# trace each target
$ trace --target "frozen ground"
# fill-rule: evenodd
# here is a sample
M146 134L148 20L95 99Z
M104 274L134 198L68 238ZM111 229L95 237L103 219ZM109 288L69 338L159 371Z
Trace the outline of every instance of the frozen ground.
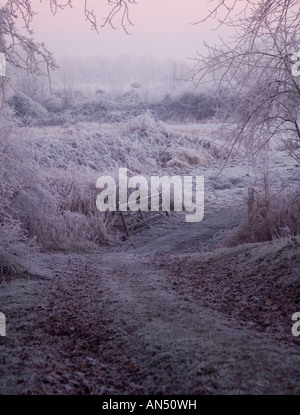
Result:
M150 148L139 152L132 169L135 173L143 164L140 156L147 153L146 173L151 175L150 158L156 157L154 166L160 160L160 169L166 173L205 175L205 219L199 223L185 223L183 214L174 213L134 237L118 241L112 246L102 246L85 253L44 253L24 259L23 263L28 272L21 278L3 282L0 286L0 309L7 317L7 337L0 337L0 394L173 394L299 394L300 374L299 338L294 338L291 333L291 315L300 310L298 281L299 265L299 240L289 238L261 244L252 244L223 249L221 243L227 233L239 223L246 210L247 187L261 180L257 169L250 168L246 160L238 155L230 159L226 167L220 172L224 160L213 158L209 148L204 158L192 163L191 152L200 144L195 139L209 139L212 127L205 125L205 138L202 126L176 126L167 127L180 138L184 129L184 148L189 142L189 156L183 155L179 140L172 147L167 161L155 150L150 157ZM275 147L269 154L270 171L273 176L275 189L287 191L299 185L299 166ZM59 141L58 129L49 127L46 133L55 135ZM46 164L51 158L51 152L44 149ZM134 162L134 154L128 154L126 162ZM76 136L76 129L72 127L69 137ZM64 152L56 163L63 163ZM129 134L134 134L137 127L132 127ZM42 146L52 143L48 138ZM104 143L108 150L109 140Z

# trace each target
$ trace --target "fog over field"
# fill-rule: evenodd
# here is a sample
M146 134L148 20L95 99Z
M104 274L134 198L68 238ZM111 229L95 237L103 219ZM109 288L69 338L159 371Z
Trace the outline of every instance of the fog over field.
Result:
M128 403L134 395L170 396L300 394L300 186L300 29L300 1L230 1L128 0L75 2L55 0L43 2L3 0L0 4L0 395L128 395Z

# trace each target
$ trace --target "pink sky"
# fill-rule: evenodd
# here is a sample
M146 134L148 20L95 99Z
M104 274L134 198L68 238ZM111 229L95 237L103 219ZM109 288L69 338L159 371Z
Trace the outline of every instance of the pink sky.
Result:
M198 50L203 50L203 43L204 39L213 43L217 42L219 32L211 30L213 23L194 25L189 24L204 17L212 5L205 0L139 0L139 4L131 6L131 15L134 26L130 29L132 35L128 36L119 28L116 32L108 27L101 30L98 36L95 31L91 31L89 25L85 20L82 11L84 0L73 0L74 8L58 12L56 16L52 16L49 10L49 2L44 0L41 5L39 0L35 0L39 14L35 17L33 25L37 39L44 42L57 56L66 54L86 56L91 55L100 55L113 57L121 54L144 55L171 58L180 58L193 57ZM91 5L99 17L100 23L108 10L106 0L90 0Z

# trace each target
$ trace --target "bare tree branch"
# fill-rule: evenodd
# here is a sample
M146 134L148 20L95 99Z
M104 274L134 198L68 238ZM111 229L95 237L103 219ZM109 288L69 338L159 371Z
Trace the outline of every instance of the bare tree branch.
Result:
M220 25L225 25L234 29L233 41L228 42L222 41L220 46L212 46L205 44L207 51L205 55L198 54L195 58L195 66L189 74L189 80L193 82L198 86L209 81L217 85L216 94L225 89L229 94L234 95L237 104L235 108L227 109L231 116L232 124L229 134L231 138L228 143L231 151L240 141L252 146L253 152L258 151L265 144L275 137L294 142L294 148L299 148L300 138L298 120L300 116L300 77L294 76L292 70L292 57L294 53L300 51L300 0L242 0L238 2L234 0L212 0L214 6L202 22L212 18Z
M49 70L57 67L53 56L43 43L36 42L33 38L33 32L31 24L36 12L34 8L34 2L31 0L0 0L0 52L4 53L7 61L14 67L20 68L24 69L30 73L34 73L38 75L48 74ZM131 4L136 4L136 0L107 0L108 5L112 7L109 15L104 18L104 22L101 26L109 25L115 29L117 24L116 19L120 15L120 24L126 34L128 31L128 26L132 25L129 12ZM99 28L96 15L89 5L89 0L84 0L83 14L93 30L98 32ZM49 3L50 12L54 15L59 11L73 6L74 0L43 0ZM23 25L22 31L17 23L18 20Z

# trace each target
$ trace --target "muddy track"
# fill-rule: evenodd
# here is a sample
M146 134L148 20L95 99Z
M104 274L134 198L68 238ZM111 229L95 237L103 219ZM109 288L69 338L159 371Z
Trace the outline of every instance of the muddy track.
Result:
M222 394L235 393L282 393L282 391L293 393L297 387L294 369L299 363L299 357L291 348L283 353L280 344L275 344L240 327L236 328L230 318L224 314L200 307L188 297L173 290L167 282L164 273L151 266L150 258L145 257L136 271L132 271L132 263L142 260L134 255L132 257L119 255L116 259L118 264L113 271L114 279L107 278L105 286L108 297L117 300L105 309L112 319L115 327L126 335L126 354L130 356L134 366L142 370L142 375L135 380L143 385L145 381L144 374L148 377L147 390L151 393L218 393Z
M175 290L167 268L159 265L159 260L171 261L174 254L190 249L208 250L221 239L225 230L239 220L239 215L223 209L211 214L201 223L183 228L180 220L172 219L112 248L104 248L89 254L82 255L60 254L46 254L42 255L43 267L36 273L43 276L32 280L17 280L0 286L1 311L7 315L7 337L0 340L0 393L27 394L262 394L299 394L300 356L296 346L288 346L238 324L229 315L202 305L189 294Z

